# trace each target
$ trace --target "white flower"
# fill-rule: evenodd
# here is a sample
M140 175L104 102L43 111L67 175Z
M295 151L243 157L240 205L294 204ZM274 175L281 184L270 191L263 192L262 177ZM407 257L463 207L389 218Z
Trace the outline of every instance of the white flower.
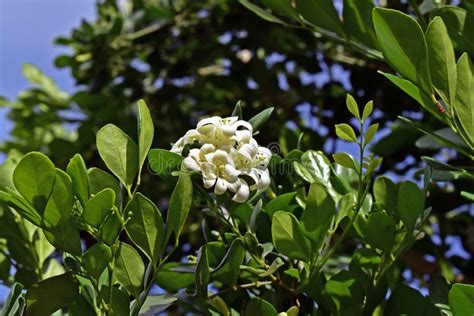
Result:
M240 120L236 117L223 118L215 116L200 121L195 129L190 130L173 145L171 151L181 154L186 145L196 144L200 148L191 148L184 160L184 165L188 170L201 172L203 184L206 189L214 188L214 194L221 195L228 191L234 193L232 200L242 203L248 200L251 191L267 189L270 183L270 177L267 167L272 153L264 147L259 147L257 141L252 137L253 127L247 122ZM250 186L241 176L248 176L255 182Z

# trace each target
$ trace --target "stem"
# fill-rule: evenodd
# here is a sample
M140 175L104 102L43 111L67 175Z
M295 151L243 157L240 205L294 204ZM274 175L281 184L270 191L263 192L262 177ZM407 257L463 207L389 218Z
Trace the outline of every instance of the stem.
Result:
M416 2L416 0L408 0L408 1L414 12L418 18L421 26L424 29L422 30L426 30L427 26L427 23Z

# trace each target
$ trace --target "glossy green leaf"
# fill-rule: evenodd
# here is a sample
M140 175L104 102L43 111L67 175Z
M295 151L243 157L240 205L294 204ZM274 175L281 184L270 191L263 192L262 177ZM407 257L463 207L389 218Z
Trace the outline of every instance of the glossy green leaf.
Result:
M107 188L112 189L115 193L115 205L120 208L122 196L122 190L118 181L111 175L105 171L98 168L93 167L88 170L89 185L90 193L94 195Z
M56 179L53 188L46 205L43 216L43 225L48 229L62 225L68 221L71 218L73 205L73 190L71 178L64 172L56 168Z
M207 297L208 293L208 285L210 278L210 270L209 266L207 248L207 243L200 248L198 256L198 260L196 268L196 275L195 273L196 281L195 279L196 284L196 288L195 293L197 297Z
M240 266L244 260L245 254L245 250L244 245L242 239L238 238L233 241L222 261L219 265L213 272L212 276L214 278L227 286L231 287L236 286L240 272Z
M126 224L125 228L128 235L138 248L143 251L152 262L157 263L160 257L163 246L165 234L164 230L163 221L160 211L153 202L140 193L136 193L127 205L125 209L125 214L130 214L130 217Z
M285 24L282 20L271 14L265 10L258 6L257 6L250 2L246 0L239 0L239 4L240 3L249 10L251 11L263 19L270 22L282 24Z
M22 157L15 169L13 173L13 183L20 194L36 209L38 213L42 214L47 202L53 188L56 177L56 170L49 158L42 154L37 152L31 152Z
M240 99L236 104L232 112L231 116L235 117L234 116L238 117L239 120L243 119L242 102Z
M399 187L397 204L398 212L400 218L405 225L410 229L414 229L417 220L422 214L424 210L424 206L425 198L423 191L414 183L409 181L404 181Z
M302 215L301 224L302 229L306 236L316 244L315 249L319 249L322 244L329 229L336 212L335 203L324 186L318 183L313 183L310 187L306 203L306 207Z
M9 293L4 302L2 308L0 315L3 316L18 316L22 315L23 309L25 303L22 292L23 286L19 283L15 282L11 288Z
M434 103L431 99L429 95L415 85L409 81L391 74L379 72L388 79L394 84L418 102L426 110L443 122L447 122L447 118L440 113L437 109Z
M415 19L397 10L381 8L374 8L373 15L374 26L379 46L381 49L387 62L400 74L426 92L431 93L432 89L431 78L429 68L427 47L423 31Z
M111 216L108 217L102 226L100 231L102 240L109 245L113 245L122 230L122 222L119 216L116 212L113 212Z
M470 140L474 144L474 79L472 69L472 64L468 55L464 53L457 62L457 85L455 101L454 106L455 104L456 115Z
M374 197L376 202L382 204L387 211L392 214L397 214L398 192L398 188L396 184L388 177L383 176L376 178L374 183L373 190Z
M65 307L72 303L79 295L79 288L78 283L72 272L66 272L68 273L46 279L31 286L26 293L26 313L31 316L40 316L49 315L64 307Z
M94 195L86 204L83 211L83 217L86 222L91 225L98 228L103 223L105 219L112 209L114 205L115 199L115 193L111 188L106 188Z
M348 94L346 96L346 105L350 113L354 115L353 116L360 120L361 117L360 116L359 109L356 101L352 95Z
M123 184L129 191L139 168L138 157L138 147L134 141L120 129L114 125L108 124L100 129L97 135L97 149L102 159L108 168Z
M456 91L456 86L457 76L454 50L445 25L440 17L435 17L430 23L426 32L426 38L428 47L430 71L433 83L438 92L446 103L452 106L454 102Z
M472 313L474 309L474 286L467 284L454 284L451 289L449 293L449 304L454 315L468 315Z
M82 259L83 261L84 267L89 274L93 276L97 281L104 270L107 266L111 259L112 254L110 248L106 245L102 243L96 243L88 249L84 254Z
M148 296L145 301L145 302L140 310L139 316L145 316L158 315L163 312L169 307L173 305L173 303L177 301L177 298L171 295L166 294L164 295Z
M352 156L346 153L335 153L337 154L333 154L334 161L339 164L347 168L354 169L352 170L357 170L357 165Z
M167 180L170 180L172 172L179 170L182 162L184 158L182 156L164 149L151 149L148 155L148 160L151 170L161 177Z
M437 16L441 17L446 25L449 35L453 42L456 51L460 53L467 52L472 56L474 55L474 39L471 32L473 19L472 8L469 12L462 7L450 5L443 5L438 9L430 13L430 17L433 18Z
M423 296L416 290L408 286L401 284L399 284L392 293L388 302L387 301L386 310L388 311L387 315L391 316L400 315L440 315L439 311L431 302L428 298Z
M368 145L373 139L376 134L377 133L379 124L377 123L370 125L365 134L364 143L364 145Z
M81 242L79 232L77 228L73 218L71 217L67 222L63 222L59 225L43 231L46 237L51 244L59 250L70 253L77 256L80 256L82 252L81 249Z
M303 16L308 22L326 31L328 31L338 34L336 35L344 36L344 31L339 16L335 8L332 0L322 0L317 2L310 0L295 0L296 8L297 12Z
M364 121L372 114L373 108L373 101L369 101L364 107L363 111L362 120Z
M343 24L344 30L351 40L362 43L367 46L373 48L377 48L377 41L373 27L372 11L375 6L372 0L343 0Z
M390 251L394 243L395 231L395 224L392 218L388 216L385 212L375 212L370 214L367 223L366 228L364 232L366 240L369 244L384 251Z
M166 232L165 245L174 232L175 244L178 245L179 238L191 206L193 194L193 185L189 174L185 172L181 172L179 179L174 189L170 199L166 225Z
M311 246L309 240L304 235L300 227L297 219L290 213L279 211L274 214L272 221L272 235L273 243L276 249L283 254L293 259L296 259L308 262L310 260L311 252Z
M277 312L275 308L270 303L265 300L261 298L255 297L254 297L248 301L245 307L245 312L242 314L245 316L261 315L270 316L277 316Z
M180 289L186 288L192 286L195 282L195 275L194 271L195 265L176 262L170 262L164 264L159 271L155 279L156 283L162 288L170 292L174 292Z
M336 135L340 138L347 141L352 142L357 142L357 137L352 127L349 125L345 123L341 123L343 124L339 124L335 125L336 131Z
M41 216L25 198L12 190L8 190L9 192L0 191L0 201L4 202L5 204L10 206L14 208L22 217L34 224L41 227L42 225L42 220Z
M274 213L279 210L284 210L290 212L292 212L295 206L291 205L297 193L295 192L290 192L288 193L284 193L269 201L264 207L265 212L268 214L269 218L272 218Z
M325 293L329 296L334 314L339 313L347 315L352 315L356 314L362 304L364 297L364 292L365 274L357 270L342 270L333 276L325 285Z
M269 119L274 109L273 106L262 111L254 116L250 119L247 121L252 125L254 133L259 130L262 125Z
M139 168L138 172L139 174L139 179L142 169L142 168L152 144L154 135L154 127L150 112L144 100L140 100L137 102L138 106L138 113L137 118L138 124L138 142L139 156L138 160Z
M132 247L126 243L120 242L117 252L115 260L114 272L114 276L123 287L132 295L137 299L142 289L142 284L143 278L145 271L145 267L143 262L138 252Z
M89 183L86 166L84 160L80 154L76 154L70 161L67 167L67 173L71 178L75 196L78 198L82 205L85 205L89 198Z

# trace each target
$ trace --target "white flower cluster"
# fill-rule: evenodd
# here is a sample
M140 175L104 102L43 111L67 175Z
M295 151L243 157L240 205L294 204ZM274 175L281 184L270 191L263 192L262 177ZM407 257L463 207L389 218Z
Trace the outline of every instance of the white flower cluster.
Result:
M185 145L197 143L201 148L192 148L184 161L185 167L192 171L199 171L202 175L204 187L209 188L214 187L215 194L219 195L223 194L228 190L234 194L232 200L241 203L247 201L250 191L261 190L266 190L270 183L269 171L267 167L271 157L271 152L266 148L260 147L253 137L253 128L248 122L240 120L236 117L223 118L215 116L200 121L195 129L190 130L173 145L171 151L181 155ZM249 176L254 182L250 186L242 176Z

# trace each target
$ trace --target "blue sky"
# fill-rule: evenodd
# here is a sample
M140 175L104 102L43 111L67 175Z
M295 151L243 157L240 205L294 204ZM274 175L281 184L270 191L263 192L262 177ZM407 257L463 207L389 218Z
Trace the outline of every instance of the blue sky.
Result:
M95 16L95 0L0 0L0 95L12 99L22 90L28 87L28 83L23 77L21 71L22 64L31 63L37 66L44 72L55 80L60 88L67 91L72 90L73 84L67 69L56 69L53 63L54 59L60 52L64 52L65 48L53 45L53 41L56 36L69 34L73 27L78 26L82 18L90 19ZM0 108L0 143L7 138L11 127L6 118L6 108Z
M28 83L23 77L21 73L22 64L27 63L35 64L44 72L55 80L60 88L67 91L71 91L74 83L71 79L67 70L54 68L53 60L60 52L64 52L64 48L54 46L53 41L56 36L69 34L73 27L78 26L82 18L89 19L95 17L95 0L0 0L0 95L13 99L22 90L28 87ZM0 143L8 137L11 126L6 118L6 108L0 108ZM4 299L7 293L7 289L0 285L0 302ZM0 162L4 159L1 155Z

